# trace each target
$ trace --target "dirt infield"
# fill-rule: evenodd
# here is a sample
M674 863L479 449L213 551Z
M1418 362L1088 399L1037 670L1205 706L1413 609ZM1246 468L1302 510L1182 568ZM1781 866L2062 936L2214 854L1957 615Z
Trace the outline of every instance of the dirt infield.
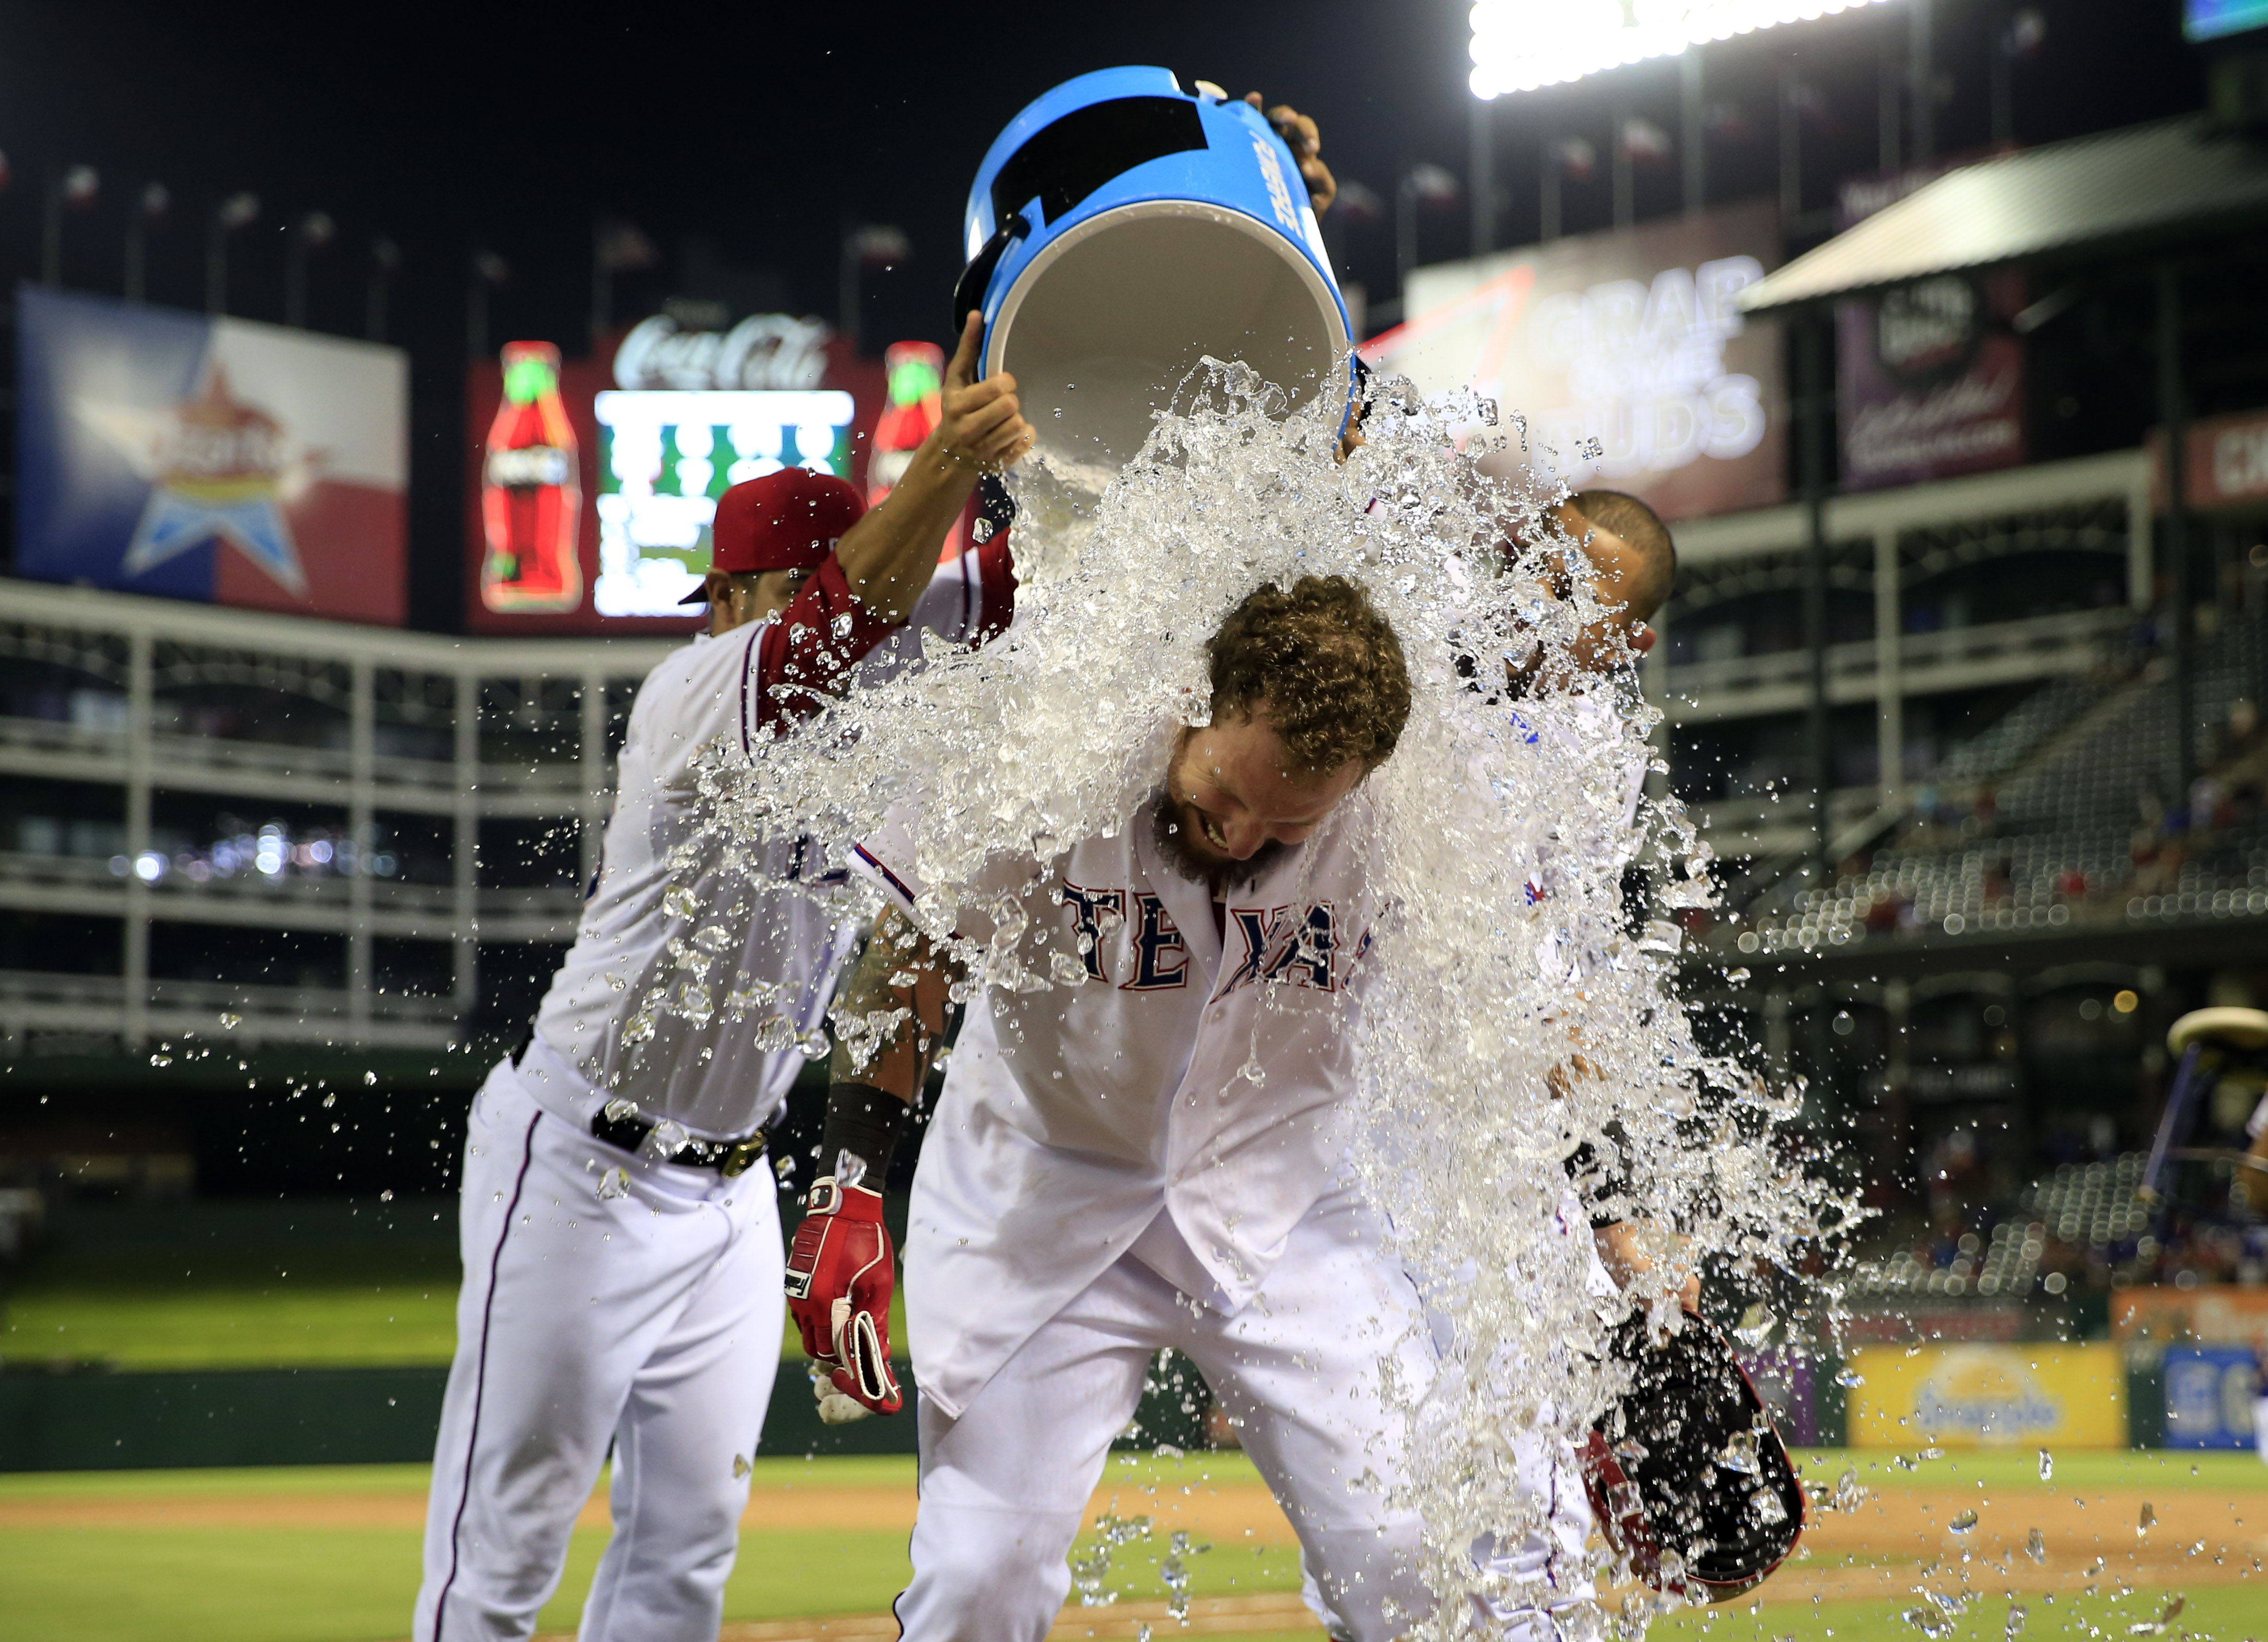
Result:
M357 1490L296 1491L286 1488L225 1496L191 1491L70 1498L0 1499L0 1531L38 1528L303 1529L307 1528L419 1528L424 1521L425 1493L422 1485ZM1096 1491L1089 1514L1151 1515L1161 1534L1182 1528L1196 1535L1270 1543L1291 1542L1292 1530L1263 1485L1242 1482L1174 1484L1151 1492L1113 1481ZM755 1534L784 1530L909 1530L915 1519L917 1500L909 1477L905 1482L844 1484L820 1482L756 1486L742 1521L744 1531ZM604 1491L597 1491L582 1509L578 1527L605 1528L610 1521Z
M1273 1633L1315 1628L1314 1618L1296 1594L1191 1600L1187 1632L1202 1635ZM900 1633L897 1621L888 1614L808 1620L725 1624L718 1642L895 1642ZM1094 1609L1068 1609L1049 1633L1050 1642L1114 1642L1181 1627L1163 1602L1121 1602ZM534 1642L573 1642L569 1633L539 1635Z
M1798 1557L1751 1598L1771 1606L1856 1598L1903 1605L1921 1591L1945 1597L2133 1587L2177 1588L2260 1579L2268 1552L2268 1489L2220 1489L2170 1476L2145 1486L1995 1486L1926 1472L1911 1482L1881 1483L1851 1511L1815 1513ZM418 1528L425 1508L422 1480L410 1476L366 1486L293 1487L289 1478L244 1491L183 1488L0 1499L0 1530L69 1528L96 1529ZM1199 1543L1222 1548L1288 1544L1293 1536L1281 1511L1248 1468L1190 1464L1167 1471L1114 1474L1093 1497L1088 1516L1150 1517L1155 1540L1182 1529ZM760 1470L743 1522L747 1534L909 1529L917 1511L909 1473L833 1478L797 1470L784 1476ZM1191 1605L1189 1631L1199 1635L1303 1631L1310 1622L1296 1597L1289 1593L1201 1598ZM896 1634L888 1615L728 1624L723 1642L864 1642ZM1123 1602L1104 1609L1067 1610L1052 1634L1058 1638L1116 1638L1173 1624L1160 1603ZM594 1495L582 1513L582 1526L603 1529L608 1521L603 1495ZM1808 1479L1830 1488L1837 1466Z
M2259 1577L2268 1553L2268 1495L2123 1488L2005 1492L1997 1503L1988 1490L1886 1489L1849 1512L1817 1513L1806 1529L1802 1558L1784 1569L1756 1593L1765 1605L1837 1598L1905 1597L1922 1585L1937 1591L2041 1592L2111 1586L2224 1584Z

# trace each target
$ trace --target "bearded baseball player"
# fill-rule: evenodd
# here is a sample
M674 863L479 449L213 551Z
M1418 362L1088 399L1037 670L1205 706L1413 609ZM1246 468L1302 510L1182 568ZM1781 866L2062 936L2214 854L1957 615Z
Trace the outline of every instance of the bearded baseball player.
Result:
M765 1134L806 1057L854 935L802 888L830 870L802 847L780 847L753 873L681 858L706 846L696 823L697 760L745 760L845 688L917 659L923 633L973 643L1006 625L1014 596L1005 534L941 570L939 549L981 476L1014 460L1031 438L1009 376L973 382L979 328L971 324L947 372L940 421L887 499L869 513L848 482L792 468L735 486L718 501L711 567L696 598L709 606L709 630L648 675L630 714L599 877L572 946L521 1048L490 1071L469 1115L461 1198L458 1342L438 1432L415 1631L421 1642L526 1638L560 1578L571 1530L613 1447L613 1529L581 1621L585 1642L711 1642L779 1351L783 1250Z
M1410 1572L1418 1523L1386 1503L1402 1425L1381 1398L1380 1359L1398 1353L1408 1384L1426 1373L1415 1289L1383 1254L1381 1230L1339 1172L1350 1058L1341 1027L1373 909L1359 866L1362 777L1390 754L1409 707L1408 679L1394 634L1351 583L1313 578L1255 593L1211 640L1211 725L1182 733L1165 789L1113 837L1086 840L1043 874L972 895L1016 895L1031 923L1078 954L1089 979L1074 992L985 993L963 1032L916 1180L907 1254L909 1340L921 1392L922 1509L913 1539L914 1580L895 1609L909 1639L1043 1636L1069 1586L1066 1556L1111 1440L1131 1416L1151 1356L1170 1344L1197 1363L1300 1534L1314 1604L1339 1636L1391 1637L1431 1601ZM880 1412L901 1405L887 1350L891 1257L878 1195L859 1182L887 1174L910 1098L946 1025L948 972L905 919L887 919L843 991L845 1011L905 1010L904 1026L862 1065L838 1049L818 1182L788 1265L791 1311L841 1392ZM1635 547L1576 516L1625 647L1587 635L1581 666L1622 654L1666 587L1667 534ZM1580 1594L1571 1566L1589 1527L1580 1481L1539 1454L1535 1488L1554 1502L1552 1532L1521 1547L1476 1547L1535 1579L1539 1610ZM909 911L921 887L904 832L870 839L857 864Z

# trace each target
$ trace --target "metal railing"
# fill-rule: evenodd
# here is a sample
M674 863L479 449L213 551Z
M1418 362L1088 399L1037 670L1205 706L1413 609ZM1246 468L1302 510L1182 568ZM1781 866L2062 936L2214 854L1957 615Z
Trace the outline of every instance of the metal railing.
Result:
M387 991L362 998L345 988L292 987L204 981L152 980L137 990L118 976L0 970L0 1044L13 1057L56 1049L82 1049L108 1039L130 1049L134 1031L175 1048L190 1042L248 1048L269 1042L423 1049L445 1047L462 1038L462 1012L450 998Z

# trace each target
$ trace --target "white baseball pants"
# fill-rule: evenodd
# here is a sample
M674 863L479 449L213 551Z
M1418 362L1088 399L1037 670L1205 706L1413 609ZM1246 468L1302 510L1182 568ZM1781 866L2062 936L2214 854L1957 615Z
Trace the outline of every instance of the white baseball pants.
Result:
M1400 1472L1403 1421L1381 1398L1380 1363L1390 1356L1410 1386L1423 1387L1433 1369L1413 1288L1381 1249L1375 1221L1353 1204L1327 1201L1300 1223L1256 1300L1231 1317L1196 1303L1134 1257L1123 1257L1026 1342L955 1420L920 1403L921 1499L911 1545L913 1580L895 1607L907 1642L1041 1642L1063 1604L1071 1579L1066 1559L1114 1439L1133 1416L1153 1353L1169 1345L1191 1359L1241 1431L1242 1444L1288 1514L1335 1623L1354 1642L1385 1642L1431 1606L1412 1566L1419 1525L1386 1503L1384 1490Z
M747 1493L746 1461L753 1458L777 1365L784 1323L783 1250L769 1168L726 1180L715 1172L637 1160L538 1108L507 1060L490 1072L470 1113L460 1215L464 1275L457 1314L458 1339L437 1445L415 1629L417 1642L493 1642L527 1638L560 1579L571 1531L614 1445L613 1529L583 1615L584 1642L714 1642Z

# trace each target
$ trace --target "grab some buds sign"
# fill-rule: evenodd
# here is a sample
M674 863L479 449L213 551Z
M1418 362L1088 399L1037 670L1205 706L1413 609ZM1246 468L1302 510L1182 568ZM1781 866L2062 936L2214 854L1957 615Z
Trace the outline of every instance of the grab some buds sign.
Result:
M1772 504L1785 496L1784 394L1778 327L1742 319L1735 298L1778 260L1777 211L1766 202L1631 231L1580 236L1514 253L1415 270L1408 284L1409 321L1364 345L1364 358L1383 372L1408 376L1428 394L1467 386L1498 402L1502 416L1525 418L1528 448L1491 458L1490 466L1514 466L1523 460L1573 487L1606 484L1640 495L1668 518L1681 519Z

